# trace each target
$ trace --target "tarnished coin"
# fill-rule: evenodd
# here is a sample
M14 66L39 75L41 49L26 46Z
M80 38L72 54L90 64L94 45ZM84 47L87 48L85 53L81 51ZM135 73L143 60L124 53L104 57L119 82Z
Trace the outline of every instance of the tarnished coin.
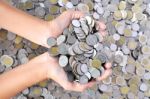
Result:
M68 62L68 57L63 55L62 54L59 58L59 64L62 68L63 67L67 66Z
M47 0L52 4L57 4L58 0Z
M44 19L47 21L49 21L53 20L55 16L51 14L46 14Z
M114 15L113 15L116 20L121 20L122 16L122 15L121 11L118 10L114 12Z
M16 36L15 41L14 39L15 44L18 44L22 42L23 38L19 36Z
M84 75L79 78L79 82L82 84L84 84L88 83L88 77Z
M52 37L49 37L47 40L47 44L51 47L55 45L56 45L56 39Z
M5 67L9 67L13 65L14 61L12 57L8 55L4 55L2 56L1 56L0 60L1 64L7 66Z

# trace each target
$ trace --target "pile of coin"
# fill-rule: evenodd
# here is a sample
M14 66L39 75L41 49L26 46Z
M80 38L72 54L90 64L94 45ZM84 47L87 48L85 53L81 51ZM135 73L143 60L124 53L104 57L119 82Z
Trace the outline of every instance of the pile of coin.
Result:
M11 5L24 11L34 16L42 19L48 21L52 20L68 9L81 11L85 13L97 21L101 21L105 23L107 27L107 37L97 36L95 31L86 35L87 31L88 21L87 26L79 24L78 20L76 20L67 28L64 31L57 39L50 39L50 43L52 47L51 51L51 55L60 58L59 62L66 72L70 81L74 81L76 79L84 81L83 83L87 82L87 77L92 74L88 71L92 68L88 67L93 67L97 69L98 64L103 64L107 59L113 61L112 68L112 75L86 91L82 93L71 92L69 91L65 91L56 83L51 81L46 83L41 83L31 87L26 90L13 98L16 99L45 99L49 98L58 99L96 99L100 97L102 99L149 99L150 95L150 88L149 84L150 78L150 34L150 0L68 0L7 0ZM34 57L48 50L43 47L39 46L21 37L3 29L0 29L0 73L6 72L19 65L27 62ZM95 44L96 41L97 43L97 39L93 39L89 41L88 39L99 37L98 41L101 42L93 46L94 50L90 52L91 44ZM98 74L98 72L94 70L92 73ZM81 47L82 44L86 47ZM82 29L81 35L79 33ZM86 36L87 40L83 38ZM96 57L93 57L95 54L96 53ZM82 77L83 74L87 75ZM88 26L88 32L90 29ZM93 36L87 36L95 34ZM61 61L63 58L64 62Z
M89 16L85 16L77 20L77 19L72 20L72 21L69 27L68 33L66 35L65 33L61 35L57 38L49 37L47 41L47 43L50 47L49 52L51 56L58 56L59 60L59 65L62 67L66 67L66 68L70 66L72 69L72 71L76 77L75 81L76 80L78 81L82 84L88 83L88 81L89 81L100 76L104 71L102 64L106 63L108 61L107 56L104 52L103 54L100 47L100 43L102 40L101 35L96 28L96 22L93 18Z

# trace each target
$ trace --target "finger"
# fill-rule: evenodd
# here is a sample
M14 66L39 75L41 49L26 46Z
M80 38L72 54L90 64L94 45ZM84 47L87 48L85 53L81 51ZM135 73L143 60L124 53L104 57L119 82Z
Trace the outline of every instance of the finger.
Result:
M110 69L112 66L113 65L109 62L105 64L105 68L108 69Z
M103 37L106 36L107 33L105 32L107 31L99 30L99 32Z
M104 80L105 79L111 74L112 70L110 69L106 69L108 70L105 70L104 74L96 79L98 81Z
M72 83L72 87L71 90L75 91L82 92L88 88L92 87L96 82L94 81L92 81L86 84L81 84L77 82Z
M105 30L106 29L106 25L102 22L98 21L97 23L98 23L100 30Z
M72 14L72 19L78 19L84 16L84 14L80 11L73 11Z

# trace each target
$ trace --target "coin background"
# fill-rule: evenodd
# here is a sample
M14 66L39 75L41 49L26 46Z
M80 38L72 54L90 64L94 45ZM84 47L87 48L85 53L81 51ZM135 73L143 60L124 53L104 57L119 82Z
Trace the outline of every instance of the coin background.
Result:
M98 85L96 89L92 89L95 91L88 91L81 93L76 92L66 91L56 83L51 80L49 80L28 88L29 92L28 94L27 90L19 94L12 98L15 99L58 99L97 99L101 96L101 99L120 99L124 98L127 99L132 97L137 98L147 99L147 97L150 97L150 93L149 76L147 76L150 72L150 64L142 65L144 61L140 62L146 57L150 62L150 49L147 48L150 47L150 16L150 4L149 0L7 0L10 4L28 13L44 20L49 21L55 18L68 8L65 5L68 1L73 4L73 8L81 10L85 12L96 20L99 20L107 24L107 37L105 38L107 42L102 42L105 46L101 47L102 51L106 46L108 46L107 50L108 54L113 54L116 50L120 50L128 57L128 61L123 60L124 67L119 65L113 64L112 69L112 75L110 76L111 82L101 81ZM25 63L29 60L48 50L46 48L39 46L21 37L3 29L0 29L0 57L5 54L10 56L14 58L15 63L11 67L7 68L0 63L0 74L10 70L15 67L21 64ZM106 84L112 86L112 90L109 90L109 86L105 92L100 92L98 86L103 85ZM34 96L34 95L31 89L35 89L33 88L38 88L42 90L42 95L37 91L38 96ZM144 92L140 91L140 87L143 83L149 88ZM118 82L115 81L121 76L123 81L122 86L118 85ZM119 35L120 39L116 41L112 38L115 33ZM34 9L41 7L45 11L41 12ZM67 30L62 33L66 36L69 32ZM135 43L128 43L133 40L138 44L134 45ZM113 48L112 44L117 45L117 49ZM109 48L111 45L114 52L112 52ZM75 39L71 42L69 38L68 40L70 43L75 42ZM124 4L120 4L122 2L126 2L126 7ZM147 37L144 41L143 35ZM129 46L128 50L125 48ZM69 29L71 31L71 25ZM129 68L131 70L125 70ZM69 68L65 70L70 70Z

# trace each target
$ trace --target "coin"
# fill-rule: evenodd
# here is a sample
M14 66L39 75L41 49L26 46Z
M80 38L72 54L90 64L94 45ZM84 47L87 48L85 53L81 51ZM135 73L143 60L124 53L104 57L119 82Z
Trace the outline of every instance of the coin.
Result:
M17 44L21 43L23 38L19 36L16 36L15 41L14 40L15 44Z
M121 10L125 10L126 6L126 2L124 1L120 1L118 8Z
M62 44L58 45L58 50L59 54L63 54L62 55L68 54L68 46L64 43L60 43Z
M74 6L78 5L79 1L80 0L71 0L71 1Z
M148 45L144 45L144 47L143 45L141 50L143 54L150 54L150 47Z
M99 69L101 65L101 61L97 59L93 59L91 62L91 66L95 68Z
M59 7L55 5L51 5L49 8L49 12L52 14L56 14L59 13Z
M116 84L121 85L119 86L124 86L126 83L125 79L123 77L119 76L116 78Z
M101 72L97 69L93 68L89 68L89 72L90 72L92 77L94 78L98 78L101 74Z
M145 72L145 69L142 67L137 67L136 70L136 74L139 76L143 76Z
M52 4L57 4L58 0L47 0Z
M84 73L88 72L88 68L87 64L81 64L81 71Z
M140 35L139 38L139 42L142 44L146 44L147 40L147 36L145 35Z
M80 27L80 21L76 20L72 20L72 22L73 26L78 27Z
M91 46L93 46L97 44L98 42L98 40L96 36L94 35L88 35L86 39L86 43Z
M58 49L58 47L54 46L50 48L48 52L49 52L49 54L53 56L57 56L59 54Z
M73 2L66 2L66 3L65 7L66 5L66 9L73 9L74 7L72 3Z
M132 35L132 31L129 29L124 29L124 36L129 37Z
M48 21L50 21L54 19L54 15L48 14L45 15L45 20Z
M55 45L56 45L56 39L52 37L49 37L47 40L47 44L51 47Z
M108 88L108 85L102 84L100 85L99 86L99 90L101 90L103 92L107 92Z
M2 56L1 56L0 60L1 64L7 66L5 67L9 67L12 66L14 62L13 58L8 55L4 55Z
M42 93L42 89L39 87L31 87L30 91L29 96L34 97L39 97Z
M131 50L133 50L137 48L138 44L135 40L132 40L128 41L128 48Z
M43 17L45 14L46 13L44 8L42 7L36 7L35 10L35 15L39 17Z
M88 77L84 75L79 78L79 82L82 84L84 84L88 83Z
M148 86L144 83L143 82L140 86L140 90L143 91L147 91L148 90Z
M64 35L59 35L61 36L57 37L57 45L59 45L65 42L66 38L66 36Z
M82 12L84 13L88 13L89 11L89 6L83 3L79 3L77 6L77 9Z
M68 60L67 56L61 55L59 58L59 64L62 68L63 67L67 66L68 62Z
M129 87L125 86L124 86L120 88L121 93L124 94L128 94L129 92Z

